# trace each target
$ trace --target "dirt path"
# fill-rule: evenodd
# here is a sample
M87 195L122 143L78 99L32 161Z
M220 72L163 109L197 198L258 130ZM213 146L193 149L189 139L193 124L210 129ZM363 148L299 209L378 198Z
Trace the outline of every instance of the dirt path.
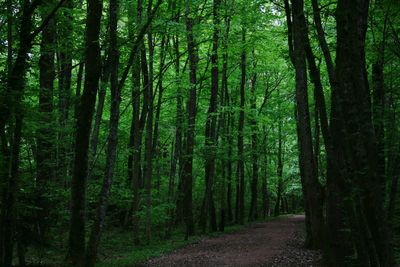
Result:
M195 244L193 244L158 258L150 260L140 266L149 266L153 267L164 266L200 266L266 266L270 267L275 266L320 266L321 256L319 252L307 250L302 247L304 235L304 216L296 215L297 216L283 217L267 222L254 224L235 233L227 234L216 237L206 238Z

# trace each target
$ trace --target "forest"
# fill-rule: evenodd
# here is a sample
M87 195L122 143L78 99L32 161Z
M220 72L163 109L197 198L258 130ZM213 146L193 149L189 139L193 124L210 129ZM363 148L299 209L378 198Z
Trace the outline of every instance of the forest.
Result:
M400 66L400 2L395 0L36 0L1 0L0 10L0 266L75 266L79 267L122 266L325 266L393 267L400 263ZM293 235L300 235L297 248L305 253L294 256L293 248L275 249L279 242L293 243ZM319 255L318 264L305 263L307 253ZM201 246L214 251L211 257L199 253ZM189 244L195 257L178 258L189 250ZM282 254L287 263L270 260ZM246 234L236 246L237 235ZM283 242L273 238L281 235L286 238Z

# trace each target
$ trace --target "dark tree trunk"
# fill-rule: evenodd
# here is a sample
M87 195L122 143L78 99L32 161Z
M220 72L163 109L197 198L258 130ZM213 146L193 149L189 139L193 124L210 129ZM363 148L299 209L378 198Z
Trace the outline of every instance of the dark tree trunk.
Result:
M175 224L184 222L183 209L183 196L184 194L182 184L182 168L183 162L182 157L183 151L183 146L182 142L183 136L182 130L184 117L183 116L183 105L182 92L180 68L180 57L179 34L177 34L173 37L174 61L175 73L177 90L176 93L176 118L175 139L171 164L169 182L169 195L171 202L175 200L176 201L175 214L175 218L173 218L174 212L172 208L170 213L171 221L170 226L168 231L171 232L172 222ZM181 10L180 6L177 6L177 1L174 1L173 9L177 10L175 16L175 22L178 23L180 18ZM178 189L175 195L175 184L177 169L178 165Z
M176 195L175 192L175 182L176 178L177 166L179 166L178 171L179 184L183 183L182 182L182 172L180 171L182 166L182 161L181 157L182 153L182 137L183 113L182 86L181 87L180 61L179 40L179 36L177 33L173 38L173 46L175 59L174 65L175 69L176 85L177 89L176 94L176 118L175 139L172 158L171 163L168 192L171 203L176 199L176 204L175 219L173 219L173 210L170 211L170 215L171 219L170 226L168 231L170 232L172 225L172 221L179 222L179 223L183 222L183 195L182 186L179 187ZM176 1L174 4L173 9L178 9L175 20L178 24L180 15L180 7L176 7Z
M233 113L230 109L228 112L227 121L227 135L228 145L227 150L228 148L227 175L227 202L226 206L227 212L227 222L232 223L234 218L233 215L232 199L233 187L234 184L233 179L233 168L232 164L233 148L234 136L233 138L234 122L234 117Z
M98 93L98 97L93 128L90 141L91 155L94 161L97 153L97 149L99 138L101 123L102 123L104 107L108 82L110 78L110 72L111 58L110 60L111 55L105 55L102 66L102 73L101 78L100 89Z
M119 56L117 39L118 9L118 0L110 0L109 5L109 53L110 75L111 103L110 111L109 130L108 141L106 155L106 164L101 191L99 195L95 219L92 228L86 251L86 258L85 267L94 267L97 257L97 253L105 221L107 203L112 183L117 155L118 135L118 129L120 113L121 89L118 83L118 72Z
M17 216L17 212L15 207L17 198L17 193L19 174L20 146L21 141L22 125L22 119L21 110L16 110L15 123L11 146L10 157L10 170L9 175L6 186L7 188L4 197L5 200L2 206L3 206L2 214L3 218L2 227L3 225L2 234L2 242L3 248L1 262L4 267L12 267L14 245L16 220Z
M255 67L257 66L254 63L254 72L253 76L251 80L251 114L250 121L251 131L252 163L252 170L251 193L251 198L249 212L249 221L253 221L257 220L258 216L257 199L258 201L258 180L259 176L258 171L258 140L257 135L258 131L257 118L257 114L256 91L256 83L257 75ZM255 58L252 60L256 60Z
M152 36L152 31L151 26L148 32L149 59L147 63L145 51L143 48L142 57L142 70L145 82L146 89L145 93L147 96L147 113L146 132L145 139L144 170L143 175L145 191L146 215L146 239L149 244L151 240L151 227L152 191L153 156L154 153L153 148L153 112L154 108L153 93L153 64L154 50ZM148 14L150 14L152 4L152 0L148 1ZM146 80L146 75L147 76L147 83Z
M60 69L58 87L58 112L59 114L58 121L60 128L58 132L57 145L57 178L60 182L65 181L68 171L68 162L67 153L69 152L67 147L70 142L68 135L69 133L67 125L71 103L71 94L72 68L72 50L73 18L72 14L73 8L73 1L67 1L64 5L64 11L63 16L57 17L58 23L61 27L57 27L58 51L57 53L59 62ZM81 70L82 63L79 67L79 70Z
M212 46L211 65L212 63L211 74L211 92L208 113L205 129L205 149L206 153L205 158L205 179L206 187L200 217L200 224L203 232L205 232L209 222L209 228L212 232L217 230L216 216L215 212L213 190L215 175L215 162L217 146L217 120L219 75L218 74L218 53L219 31L219 26L220 22L219 15L220 0L213 0L213 22L214 26Z
M224 186L224 191L226 192L226 196L224 195L220 198L226 198L226 202L221 200L224 204L223 206L224 212L221 212L221 224L220 229L224 228L226 221L230 223L233 221L232 206L232 150L231 125L231 111L229 110L230 106L230 96L228 86L228 41L230 29L231 20L230 13L229 1L225 1L224 5L225 11L224 18L225 26L225 30L223 35L222 44L222 50L223 48L222 57L222 67L221 94L225 97L221 101L221 106L224 105L225 109L228 109L223 111L223 142L224 140L223 146L226 146L228 155L228 158L221 162L222 166L225 170L226 174L226 186Z
M158 162L156 163L157 169L157 190L158 194L160 193L161 181L161 165L162 167L161 161L162 157L161 151L162 147L160 146L159 137L159 127L163 97L164 90L163 83L164 76L165 56L165 43L170 40L165 41L167 40L164 34L161 39L160 52L160 64L159 68L158 77L157 87L156 92L158 89L158 97L157 101L155 118L154 123L153 138L152 142L153 150L154 155Z
M28 54L33 44L33 40L36 35L31 33L33 23L32 22L34 13L40 3L38 1L31 3L28 1L23 1L21 9L21 17L19 27L19 39L18 46L16 50L16 58L12 65L12 22L8 14L8 41L11 41L8 47L7 68L8 73L6 89L0 93L0 123L1 147L1 163L2 161L1 179L6 184L2 193L3 198L1 207L0 238L0 266L11 267L13 256L16 210L15 206L17 193L20 145L23 120L21 106L21 102L25 86L25 77L28 65ZM7 3L7 8L11 9L11 3Z
M131 183L133 196L132 203L132 228L134 243L136 245L140 244L139 218L138 211L139 213L140 191L140 183L142 170L141 169L141 146L143 129L140 116L140 101L141 61L140 52L141 46L135 51L132 69L132 118L129 143L128 170L128 179ZM141 0L137 2L137 27L139 28L142 24L142 2ZM142 111L143 118L145 118L144 114L145 110Z
M76 83L76 87L74 99L74 121L76 121L77 120L79 104L80 101L82 84L83 77L85 65L84 63L80 63L79 65L77 79Z
M373 87L372 94L372 111L373 123L377 142L378 156L377 154L378 162L378 169L377 171L380 178L382 194L385 194L386 190L386 172L385 149L385 99L384 72L384 61L386 26L386 21L385 21L383 37L381 41L378 46L378 50L375 61L372 66L372 83Z
M268 176L268 157L267 153L268 151L267 147L268 143L268 137L267 132L265 126L263 126L263 136L264 136L262 144L263 148L263 154L264 156L263 161L263 165L262 170L263 168L262 183L262 198L263 216L264 220L268 215L269 217L269 211L270 209L269 204L268 183L267 184Z
M340 170L343 162L339 156L338 151L335 149L331 134L337 130L337 125L334 120L335 108L332 109L331 120L331 127L329 127L323 90L319 71L316 67L314 56L310 44L308 36L306 34L305 39L306 58L309 64L310 77L314 85L314 95L321 124L321 130L325 145L327 166L326 177L327 181L326 190L326 232L328 241L325 250L328 262L333 266L340 266L345 264L345 257L350 256L352 249L348 242L343 242L343 240L349 240L349 236L347 231L342 230L346 228L345 221L341 218L344 216L343 197L338 186L336 179L339 175ZM325 36L320 15L320 9L317 0L312 0L312 4L314 21L316 27L318 40L323 52L328 72L329 81L332 88L337 87L336 76L335 69L327 42Z
M90 127L88 127L92 122L94 108L101 70L100 63L100 47L99 43L100 25L103 4L101 0L89 0L87 11L85 55L85 79L84 88L78 110L76 128L75 147L74 166L72 178L71 199L71 220L69 240L69 258L73 265L83 265L85 251L85 216L86 194L86 188L88 169L88 158Z
M8 176L9 149L7 142L7 136L4 127L0 129L0 137L1 141L0 146L1 149L0 154L0 178L3 180L0 184L1 199L2 203L0 206L0 265L4 264L4 260L5 237L4 239L5 233L4 231L5 229L6 210L4 206L7 200L6 195L8 191L7 184L6 184ZM6 4L7 10L7 75L9 76L11 73L13 65L13 11L12 0L7 0ZM4 97L0 94L1 100Z
M55 135L53 122L53 100L54 90L55 68L54 60L55 52L55 20L51 19L43 30L40 48L39 71L40 69L39 86L39 113L40 119L39 128L37 132L37 156L36 160L37 166L37 182L38 206L40 209L38 213L38 229L40 238L43 243L45 239L49 225L49 219L51 204L47 195L50 189L50 183L54 181L54 171L55 173L54 159L55 155L54 142ZM47 12L42 13L43 21L48 16ZM50 7L47 4L46 8Z
M323 213L323 196L322 187L318 180L313 149L308 99L307 86L306 58L304 38L304 32L306 32L306 27L303 9L304 5L302 0L292 0L293 10L293 58L296 74L296 93L297 115L298 130L299 150L299 165L302 170L302 183L306 190L305 200L309 208L311 228L311 242L310 246L316 248L320 248L322 244L324 228Z
M277 198L275 204L274 212L274 216L279 216L281 211L281 203L283 191L283 162L282 157L283 159L282 142L283 142L282 138L282 118L279 118L278 131L278 142L277 163L277 175L278 179L277 186Z
M339 83L332 93L333 104L337 111L334 117L339 122L339 129L343 136L333 136L344 145L340 146L342 156L349 167L342 172L340 178L348 181L359 190L357 195L353 196L352 203L345 203L347 207L347 212L354 236L353 241L356 245L360 263L367 263L372 266L394 266L393 245L388 230L384 208L384 197L382 193L382 179L379 170L379 154L378 141L374 131L371 113L370 93L366 68L365 49L366 29L367 31L369 0L349 1L339 0L336 13L337 25L336 78ZM348 211L355 210L357 220L353 220L353 215ZM364 249L360 244L368 247ZM342 191L347 190L343 186Z
M246 75L246 46L245 48L246 40L246 31L244 27L242 27L242 42L241 67L241 72L240 95L240 110L238 126L238 189L237 196L238 208L237 212L238 220L237 222L240 224L244 224L244 199L245 189L244 156L244 133L245 101L245 97Z
M184 194L183 201L184 218L186 226L186 238L187 238L195 233L192 209L193 207L193 198L192 194L193 188L193 176L192 172L193 166L193 154L195 142L196 103L196 94L197 80L196 75L198 58L197 54L196 45L193 32L193 19L190 13L191 9L191 5L189 0L185 0L185 15L187 38L187 42L189 61L189 79L190 85L189 96L187 102L188 126L186 134L186 141L183 159L182 176L183 190Z

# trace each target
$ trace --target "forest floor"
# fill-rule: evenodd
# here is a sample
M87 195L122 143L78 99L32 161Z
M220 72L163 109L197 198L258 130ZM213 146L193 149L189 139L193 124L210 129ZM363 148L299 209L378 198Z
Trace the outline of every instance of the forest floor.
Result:
M278 218L270 221L252 224L234 233L224 234L214 237L207 237L202 239L198 242L164 255L160 257L149 260L136 266L145 267L177 266L181 267L186 266L190 267L205 266L264 266L268 267L277 266L307 266L322 267L322 256L320 252L311 250L304 248L304 216L300 215L293 215Z

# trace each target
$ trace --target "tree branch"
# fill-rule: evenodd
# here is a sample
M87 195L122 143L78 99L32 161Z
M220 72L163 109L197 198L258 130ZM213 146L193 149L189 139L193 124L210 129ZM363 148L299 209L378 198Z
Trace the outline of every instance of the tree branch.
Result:
M30 35L30 39L33 40L46 26L49 22L54 16L59 9L64 3L65 2L69 0L60 0L60 1L53 9L50 13L43 21L41 25L33 31ZM41 0L37 0L33 2L31 7L37 8L33 5L39 5L41 2Z

